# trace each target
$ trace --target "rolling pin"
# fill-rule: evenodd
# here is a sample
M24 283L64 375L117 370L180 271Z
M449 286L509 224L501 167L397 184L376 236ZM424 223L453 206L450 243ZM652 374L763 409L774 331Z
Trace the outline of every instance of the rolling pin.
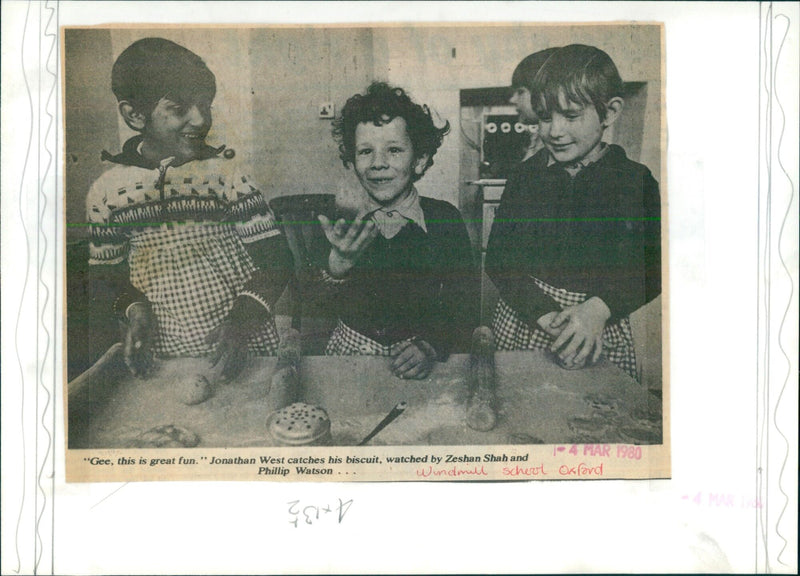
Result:
M472 337L472 344L469 365L469 390L470 396L467 406L467 425L474 430L483 431L488 431L494 428L497 419L496 410L496 393L495 346L493 333L488 327L480 326L474 330Z
M301 347L301 339L299 331L290 327L285 337L280 343L278 350L278 358L275 370L271 378L268 392L269 398L269 404L272 410L280 410L297 401L300 395L300 387L298 371Z

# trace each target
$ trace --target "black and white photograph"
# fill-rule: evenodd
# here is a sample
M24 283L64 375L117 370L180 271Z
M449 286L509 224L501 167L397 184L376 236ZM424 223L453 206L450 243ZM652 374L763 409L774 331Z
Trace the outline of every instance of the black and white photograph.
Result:
M342 1L2 0L1 276L2 574L589 573L797 573L798 142L799 4L783 2Z
M642 446L665 445L662 260L663 149L662 25L624 25L158 28L108 27L63 29L64 78L68 449L289 447L622 445L642 459ZM469 455L459 451L460 462L494 462L495 454ZM382 456L352 457L356 463L386 464Z

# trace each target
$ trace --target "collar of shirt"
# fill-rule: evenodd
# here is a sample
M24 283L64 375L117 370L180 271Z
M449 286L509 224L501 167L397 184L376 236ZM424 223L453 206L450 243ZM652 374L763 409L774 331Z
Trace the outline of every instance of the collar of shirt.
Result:
M141 134L133 137L125 142L121 153L114 155L105 150L102 151L101 160L127 166L134 166L147 169L158 169L162 167L165 161L152 161L145 158L141 155L141 147L143 144L143 137ZM216 157L222 153L226 147L225 145L215 148L206 144L199 152L194 160L203 160ZM169 162L168 165L175 166L180 165Z
M415 223L427 233L426 224L419 200L419 195L415 187L412 187L410 194L400 201L384 207L368 197L362 218L370 217L375 223L381 235L387 239L393 238L410 221Z
M172 165L175 160L175 156L171 156L163 159L158 162L158 166L160 170L164 170ZM142 156L142 150L144 142L143 141L138 144L136 151L138 155Z
M593 150L579 161L568 164L564 163L564 164L559 163L550 155L548 156L547 167L548 167L558 164L573 177L577 175L582 170L592 163L596 162L603 157L609 148L604 141L600 143L602 144Z

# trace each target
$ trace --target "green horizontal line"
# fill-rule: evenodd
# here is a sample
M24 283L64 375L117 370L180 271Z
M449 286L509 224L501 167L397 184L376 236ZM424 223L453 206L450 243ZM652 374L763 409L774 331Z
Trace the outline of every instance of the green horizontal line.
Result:
M496 219L492 222L513 223L550 222L635 222L660 221L661 217L642 217L636 218L614 217L596 217L592 218L522 218L518 219L512 218ZM186 223L180 222L145 222L100 224L67 222L65 226L69 228L92 227L157 227L165 224L180 225ZM426 223L448 224L471 223L482 224L482 219L426 219ZM320 224L317 220L306 221L300 220L298 221L280 221L281 226L307 225ZM203 225L233 225L238 222L198 222Z
M594 217L590 218L538 218L516 219L511 218L507 219L495 219L494 222L513 223L536 222L630 222L653 221L660 221L661 217L641 217L637 218L619 217ZM480 222L480 220L475 221Z

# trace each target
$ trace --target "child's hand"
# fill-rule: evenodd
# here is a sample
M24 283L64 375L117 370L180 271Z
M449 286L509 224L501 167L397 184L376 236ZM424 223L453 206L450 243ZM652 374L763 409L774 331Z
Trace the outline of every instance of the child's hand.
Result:
M124 361L130 372L136 377L144 377L152 366L153 355L152 346L153 315L149 305L143 302L138 302L131 305L127 313L128 317L128 323L124 339Z
M558 338L564 328L553 328L551 325L559 313L555 310L544 315L537 320L538 326L554 339Z
M393 353L393 361L391 365L392 374L402 379L423 379L429 375L433 367L436 355L435 349L425 341L421 340L401 342Z
M230 381L238 375L246 363L248 352L248 341L270 318L270 311L258 301L248 295L239 295L235 301L226 319L206 336L205 341L207 345L217 345L210 358L211 366L215 368L216 378L222 381Z
M210 358L210 363L220 381L229 381L236 377L244 366L247 356L248 348L247 344L248 335L242 326L229 320L225 320L205 337L205 343L209 345L218 344Z
M566 369L583 368L591 354L591 363L597 362L602 352L602 336L606 322L612 315L607 305L600 299L593 297L580 304L566 308L557 314L550 325L553 330L562 330L551 347L551 351L556 353Z
M372 242L379 233L374 222L370 220L364 222L361 218L357 218L349 227L343 217L332 223L325 215L319 215L318 217L326 236L332 247L329 257L329 271L335 277L342 277L355 265L358 259L364 251Z

